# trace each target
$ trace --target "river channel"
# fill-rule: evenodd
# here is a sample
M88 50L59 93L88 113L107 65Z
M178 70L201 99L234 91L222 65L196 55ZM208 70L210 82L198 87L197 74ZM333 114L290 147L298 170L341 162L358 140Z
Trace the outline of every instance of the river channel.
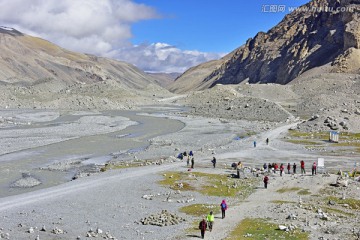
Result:
M122 154L126 157L126 153L141 151L149 145L149 140L154 137L176 132L180 130L184 127L184 123L164 117L156 117L143 115L143 113L158 114L165 115L169 112L174 111L181 111L181 109L171 108L163 107L165 108L147 108L140 111L107 111L101 112L101 116L114 117L119 116L127 118L137 123L122 130L103 134L98 134L87 136L81 136L68 140L0 155L0 197L2 197L19 194L64 183L71 180L74 175L74 169L70 169L65 171L50 171L43 168L48 165L55 162L74 160L79 160L84 164L103 164L112 159L114 155L121 159ZM42 122L36 125L12 127L14 130L45 127L51 125L59 126L76 121L81 117L75 114L63 115L52 121ZM40 185L29 188L24 188L12 187L13 183L19 179L23 173L29 174L42 182ZM89 116L93 115L89 112Z

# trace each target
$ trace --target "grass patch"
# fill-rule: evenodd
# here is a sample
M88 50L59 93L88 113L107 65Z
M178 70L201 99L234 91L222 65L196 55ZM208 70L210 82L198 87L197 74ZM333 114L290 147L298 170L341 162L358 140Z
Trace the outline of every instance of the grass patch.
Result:
M99 170L102 172L104 172L108 170L122 169L138 167L142 166L142 164L138 162L120 162L118 163L110 163L104 164L106 165Z
M345 216L351 216L349 217L355 216L355 214L347 212L344 211L336 208L332 208L324 206L323 208L322 206L322 209L329 213L339 214Z
M264 219L249 219L247 218L240 222L236 228L230 233L229 237L225 238L228 240L243 240L247 239L256 240L265 240L263 239L272 240L282 239L293 240L305 240L309 239L308 233L303 232L299 229L292 231L287 232L278 230L278 225L270 222Z
M313 141L302 139L289 139L285 141L295 144L307 145L308 147L308 145L315 146L320 146L324 144L322 143Z
M355 133L345 132L341 132L340 135L341 138L351 140L360 140L360 133Z
M302 132L294 130L289 130L288 133L291 137L298 138L314 139L323 140L328 140L329 138L329 133L327 132Z
M258 181L254 178L246 179L234 179L230 178L226 175L212 174L200 173L196 173L196 175L202 178L206 183L200 188L199 192L205 195L211 196L228 197L234 197L239 195L239 192L245 198L255 191L254 184Z
M340 199L336 197L331 196L326 199L327 202L331 200L334 201L338 204L348 204L350 209L356 210L360 210L360 200L356 199L348 198L344 199Z
M186 206L180 208L180 212L182 212L188 215L196 216L198 217L202 217L208 214L209 214L210 211L213 211L214 214L216 214L220 212L220 207L219 205L209 204L194 204Z
M162 185L169 186L171 189L176 190L188 191L195 190L195 188L191 186L190 181L196 180L194 177L193 179L189 173L177 172L168 172L163 174L164 178L164 179L158 182ZM182 186L182 187L180 186L181 184Z
M290 188L285 188L279 189L275 192L282 193L289 192L293 192L302 190L301 188L297 187L294 187Z
M168 186L172 189L177 190L177 189L184 190L191 190L199 192L205 195L211 196L230 197L240 196L245 198L255 191L254 187L260 180L255 178L243 179L237 179L229 178L228 175L216 174L211 174L196 172L189 173L175 172L168 172L164 174L165 178L159 182L161 185ZM180 182L183 186L183 188L179 187Z
M296 204L296 202L292 201L278 200L275 200L271 201L272 203L277 204Z
M310 189L303 189L299 191L298 194L299 195L309 195L312 193L308 190Z

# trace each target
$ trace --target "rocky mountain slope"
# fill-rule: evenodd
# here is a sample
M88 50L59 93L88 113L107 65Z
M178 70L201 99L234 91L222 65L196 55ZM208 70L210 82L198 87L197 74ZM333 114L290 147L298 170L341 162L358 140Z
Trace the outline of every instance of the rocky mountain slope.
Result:
M314 0L286 16L281 22L266 33L260 32L253 38L248 39L247 43L235 50L222 59L214 62L206 63L188 70L171 85L169 89L175 92L184 92L190 90L200 90L220 84L237 84L242 82L257 83L271 83L286 84L308 71L316 68L318 73L359 73L360 61L360 36L359 32L360 24L359 16L360 6L360 0Z
M158 86L154 77L148 75L130 64L96 56L72 52L61 48L45 40L27 35L10 28L0 27L0 82L2 90L0 101L0 107L49 108L69 108L73 109L90 108L101 108L110 109L127 108L139 102L145 101L149 103L156 93L162 93L166 96L170 95L168 91Z

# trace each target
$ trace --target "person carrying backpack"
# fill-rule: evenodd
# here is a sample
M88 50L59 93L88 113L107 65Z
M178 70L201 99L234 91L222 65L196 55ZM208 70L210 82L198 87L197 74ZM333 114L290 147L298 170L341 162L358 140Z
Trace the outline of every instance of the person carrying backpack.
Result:
M199 228L201 232L201 238L204 239L206 228L207 230L207 223L204 217L201 222L199 224Z
M225 217L225 211L226 211L228 207L225 199L223 200L222 201L220 205L222 214L222 219L226 218Z

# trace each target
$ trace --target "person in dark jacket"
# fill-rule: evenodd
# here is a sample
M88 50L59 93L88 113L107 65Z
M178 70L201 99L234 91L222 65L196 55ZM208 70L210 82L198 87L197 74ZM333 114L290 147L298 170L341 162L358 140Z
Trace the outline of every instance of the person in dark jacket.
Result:
M216 159L217 158L213 157L212 161L211 161L213 165L214 169L216 166Z
M199 224L199 228L201 232L201 238L204 239L206 228L207 230L207 223L204 217L201 222Z
M296 174L296 168L297 166L295 162L293 165L293 174Z

